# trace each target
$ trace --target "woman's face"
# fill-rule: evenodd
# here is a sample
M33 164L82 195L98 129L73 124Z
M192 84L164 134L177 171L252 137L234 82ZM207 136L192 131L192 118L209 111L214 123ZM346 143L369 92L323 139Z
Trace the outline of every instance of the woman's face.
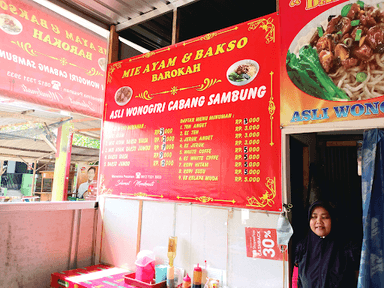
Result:
M313 209L310 220L310 227L313 232L318 236L320 237L324 237L328 235L331 231L331 219L330 215L326 209L320 206L318 206Z

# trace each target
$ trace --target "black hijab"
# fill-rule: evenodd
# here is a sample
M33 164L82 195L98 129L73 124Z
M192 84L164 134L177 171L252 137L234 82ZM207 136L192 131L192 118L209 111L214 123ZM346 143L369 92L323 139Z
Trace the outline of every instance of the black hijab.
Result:
M299 268L299 287L310 288L314 287L318 288L323 287L357 287L354 283L356 264L358 260L354 254L353 249L346 239L338 233L337 220L335 212L329 203L322 201L316 201L310 207L308 211L308 221L309 223L314 208L320 206L326 209L329 213L331 217L331 231L327 236L322 238L318 236L310 229L307 237L300 242L296 250L295 261Z

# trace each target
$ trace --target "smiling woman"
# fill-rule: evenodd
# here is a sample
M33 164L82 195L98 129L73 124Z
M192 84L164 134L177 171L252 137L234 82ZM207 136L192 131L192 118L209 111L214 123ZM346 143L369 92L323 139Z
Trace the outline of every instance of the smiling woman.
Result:
M308 213L308 217L310 229L308 235L297 245L295 253L295 268L298 269L298 278L297 283L293 283L293 287L301 287L305 288L316 287L356 287L360 256L360 250L358 245L340 233L334 208L328 202L320 201L316 201L310 207Z
M325 208L321 206L318 206L314 208L310 217L310 227L312 231L313 232L318 236L324 238L330 234L331 230L331 225L332 223L331 218L329 213Z

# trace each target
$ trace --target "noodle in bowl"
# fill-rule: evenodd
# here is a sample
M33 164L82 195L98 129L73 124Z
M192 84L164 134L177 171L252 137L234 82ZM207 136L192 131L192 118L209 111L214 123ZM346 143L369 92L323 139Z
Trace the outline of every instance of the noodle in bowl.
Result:
M15 18L7 14L0 14L0 29L7 33L8 34L13 35L17 35L21 33L22 31L22 24Z
M328 39L332 38L333 50L330 48L321 55L322 50L319 46L328 44L317 42L311 45L318 53L320 62L325 72L337 87L345 93L351 101L365 100L383 96L384 94L384 39L379 43L372 44L369 40L369 29L375 26L380 27L384 36L384 5L383 0L379 1L364 1L365 5L363 11L366 9L371 9L369 13L377 15L375 24L370 24L365 27L361 16L356 11L355 18L350 18L350 22L354 22L348 36L354 41L354 46L348 46L346 41L342 38L345 34L341 30L337 31L340 35L336 37L336 32L328 33L328 26L333 19L340 17L339 19L348 18L342 11L345 6L356 4L356 2L349 1L333 7L324 12L315 18L304 27L295 37L290 46L289 51L297 55L303 46L310 45L313 38L319 29L318 27L322 27L324 35L331 35ZM337 59L333 59L333 63L329 62L331 67L327 67L322 60L321 56L328 52L335 58L335 47L339 44L342 46L347 46L348 54L347 58L353 59L354 65L345 64L344 60ZM353 31L359 30L360 26L360 30L361 38L357 35L353 37ZM358 54L364 45L366 55ZM339 25L343 20L335 20L335 26ZM332 101L348 101L348 99L336 99ZM323 36L320 31L318 42ZM334 41L337 37L341 40L340 42ZM382 45L383 51L377 52ZM372 51L368 53L370 48Z
M384 95L384 55L374 55L378 67L372 70L368 64L366 70L362 70L358 67L351 68L347 69L341 67L334 73L329 75L333 82L349 96L352 101L363 100L379 97ZM356 79L357 74L361 72L366 73L367 77L363 82L358 82Z
M242 86L247 84L253 81L256 77L260 69L259 65L256 61L249 59L245 59L236 62L229 67L226 73L227 77L227 80L232 84L236 86Z

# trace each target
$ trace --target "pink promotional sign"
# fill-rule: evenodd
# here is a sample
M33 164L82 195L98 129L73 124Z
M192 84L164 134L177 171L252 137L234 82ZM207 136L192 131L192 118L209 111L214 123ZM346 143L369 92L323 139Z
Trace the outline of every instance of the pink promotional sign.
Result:
M0 95L19 100L79 113L99 118L102 116L105 86L106 54L107 41L94 33L32 1L5 0L0 2Z
M273 260L283 260L283 254L277 242L277 236L276 229L246 227L245 229L246 241L246 245L247 257L253 258L257 258Z
M163 200L276 211L281 210L281 139L279 109L279 16L275 13L155 51L108 65L105 107L104 111L102 152L100 162L99 193L131 197L141 197Z

